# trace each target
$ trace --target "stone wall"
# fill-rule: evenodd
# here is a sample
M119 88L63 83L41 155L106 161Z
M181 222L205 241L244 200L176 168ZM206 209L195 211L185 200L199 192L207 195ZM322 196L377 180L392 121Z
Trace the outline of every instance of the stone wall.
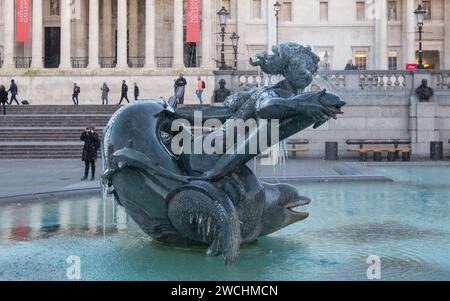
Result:
M350 147L345 143L347 139L411 139L413 143L413 157L429 157L429 141L443 141L445 154L450 154L450 144L447 143L450 138L450 71L429 72L425 71L407 72L403 71L393 72L369 71L355 72L336 71L320 73L315 80L317 85L339 95L348 104L344 109L345 115L339 116L338 120L332 120L316 130L308 129L295 137L310 140L308 147L310 151L301 156L320 157L324 156L325 141L339 141L339 153L341 157L355 156L346 151ZM263 85L276 82L270 77L256 73L230 73L217 74L216 81L222 78L228 79L233 90L239 89L242 84ZM435 91L435 95L429 103L419 102L414 93L415 87L419 86L423 78L428 79L430 85Z
M201 76L206 83L207 88L203 97L204 103L209 103L212 97L215 82L214 75L210 72L199 69L159 71L146 71L139 69L131 69L122 71L105 69L93 71L86 69L74 69L70 71L61 71L48 69L40 71L24 70L17 70L13 72L0 72L0 83L8 87L11 78L15 80L19 88L19 100L27 100L33 105L48 104L69 105L73 104L71 99L73 84L77 83L81 89L81 93L79 97L80 104L101 104L101 86L106 81L110 88L110 104L117 104L120 98L122 80L126 80L129 87L128 99L133 99L133 83L136 82L140 88L140 99L157 99L161 97L168 98L173 95L173 84L179 73L183 73L188 83L185 99L185 103L190 104L197 103L195 92L197 87L197 77Z

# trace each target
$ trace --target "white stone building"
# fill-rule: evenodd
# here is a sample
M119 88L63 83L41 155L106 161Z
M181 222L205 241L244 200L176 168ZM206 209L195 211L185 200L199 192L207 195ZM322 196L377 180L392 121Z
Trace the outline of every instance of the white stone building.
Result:
M350 58L361 69L404 70L406 63L415 63L418 44L416 21L413 12L420 2L428 8L423 45L426 66L436 69L450 69L450 0L281 0L281 11L277 22L274 11L275 0L202 0L201 43L187 46L184 42L184 0L31 0L31 41L26 43L15 43L14 15L15 7L13 0L0 0L0 82L4 82L13 77L20 79L24 97L40 102L51 102L70 96L72 83L76 81L83 86L86 93L99 85L105 80L118 85L123 77L131 82L138 81L143 88L144 95L150 97L168 96L172 91L166 88L162 91L161 86L170 87L174 77L182 71L194 87L196 76L202 75L210 88L206 95L208 100L215 82L213 73L220 58L220 30L216 13L223 5L231 14L227 25L226 52L227 64L233 65L234 56L229 37L233 31L240 36L238 52L238 69L248 69L248 57L268 49L277 42L292 41L310 45L321 56L323 68L341 70ZM47 100L37 99L36 89L45 90ZM195 101L194 91L188 91L188 101ZM47 87L54 89L56 83L58 91L47 91Z

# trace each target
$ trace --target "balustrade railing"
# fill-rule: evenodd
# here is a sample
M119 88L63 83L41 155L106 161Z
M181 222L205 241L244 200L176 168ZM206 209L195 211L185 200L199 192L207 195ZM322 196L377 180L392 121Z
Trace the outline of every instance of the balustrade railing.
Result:
M450 88L450 71L444 71L440 72L435 72L435 74L437 77L437 79L436 88L442 90L449 90Z
M101 68L114 68L116 67L117 61L116 57L100 57L100 64Z
M72 56L71 61L72 68L87 68L89 61L88 57L73 57Z
M171 68L173 64L173 57L157 57L155 58L156 62L158 68Z
M131 68L143 68L145 64L145 57L129 57L128 60L128 66Z
M32 57L14 57L14 60L15 68L30 68L31 66Z

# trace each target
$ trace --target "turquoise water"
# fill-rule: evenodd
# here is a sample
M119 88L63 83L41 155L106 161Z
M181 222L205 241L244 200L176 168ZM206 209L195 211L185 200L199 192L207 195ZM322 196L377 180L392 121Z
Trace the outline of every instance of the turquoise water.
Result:
M225 266L221 258L207 257L202 249L185 249L169 248L152 243L127 217L123 210L109 202L106 211L106 236L103 238L103 206L99 197L91 197L80 200L67 199L28 204L14 204L0 207L0 280L67 280L67 269L71 264L66 261L71 256L79 256L81 280L367 280L368 258L372 254L380 257L381 280L450 280L450 168L399 167L376 168L380 172L397 180L392 183L307 183L296 185L301 193L312 198L313 202L309 206L310 217L306 220L267 237L260 238L258 242L241 248L239 258L232 267Z

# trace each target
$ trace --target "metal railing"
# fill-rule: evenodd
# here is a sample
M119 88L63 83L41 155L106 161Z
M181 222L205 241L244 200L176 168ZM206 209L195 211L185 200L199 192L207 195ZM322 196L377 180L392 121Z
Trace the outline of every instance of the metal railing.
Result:
M173 57L156 57L155 60L158 68L171 68L173 64Z
M116 57L100 57L100 64L101 68L115 68L117 64L117 60Z
M131 68L143 68L145 64L145 57L129 57L128 60L128 66Z
M73 57L72 56L71 61L72 68L87 68L89 62L88 57Z
M14 62L15 68L30 68L31 66L32 57L14 57Z

